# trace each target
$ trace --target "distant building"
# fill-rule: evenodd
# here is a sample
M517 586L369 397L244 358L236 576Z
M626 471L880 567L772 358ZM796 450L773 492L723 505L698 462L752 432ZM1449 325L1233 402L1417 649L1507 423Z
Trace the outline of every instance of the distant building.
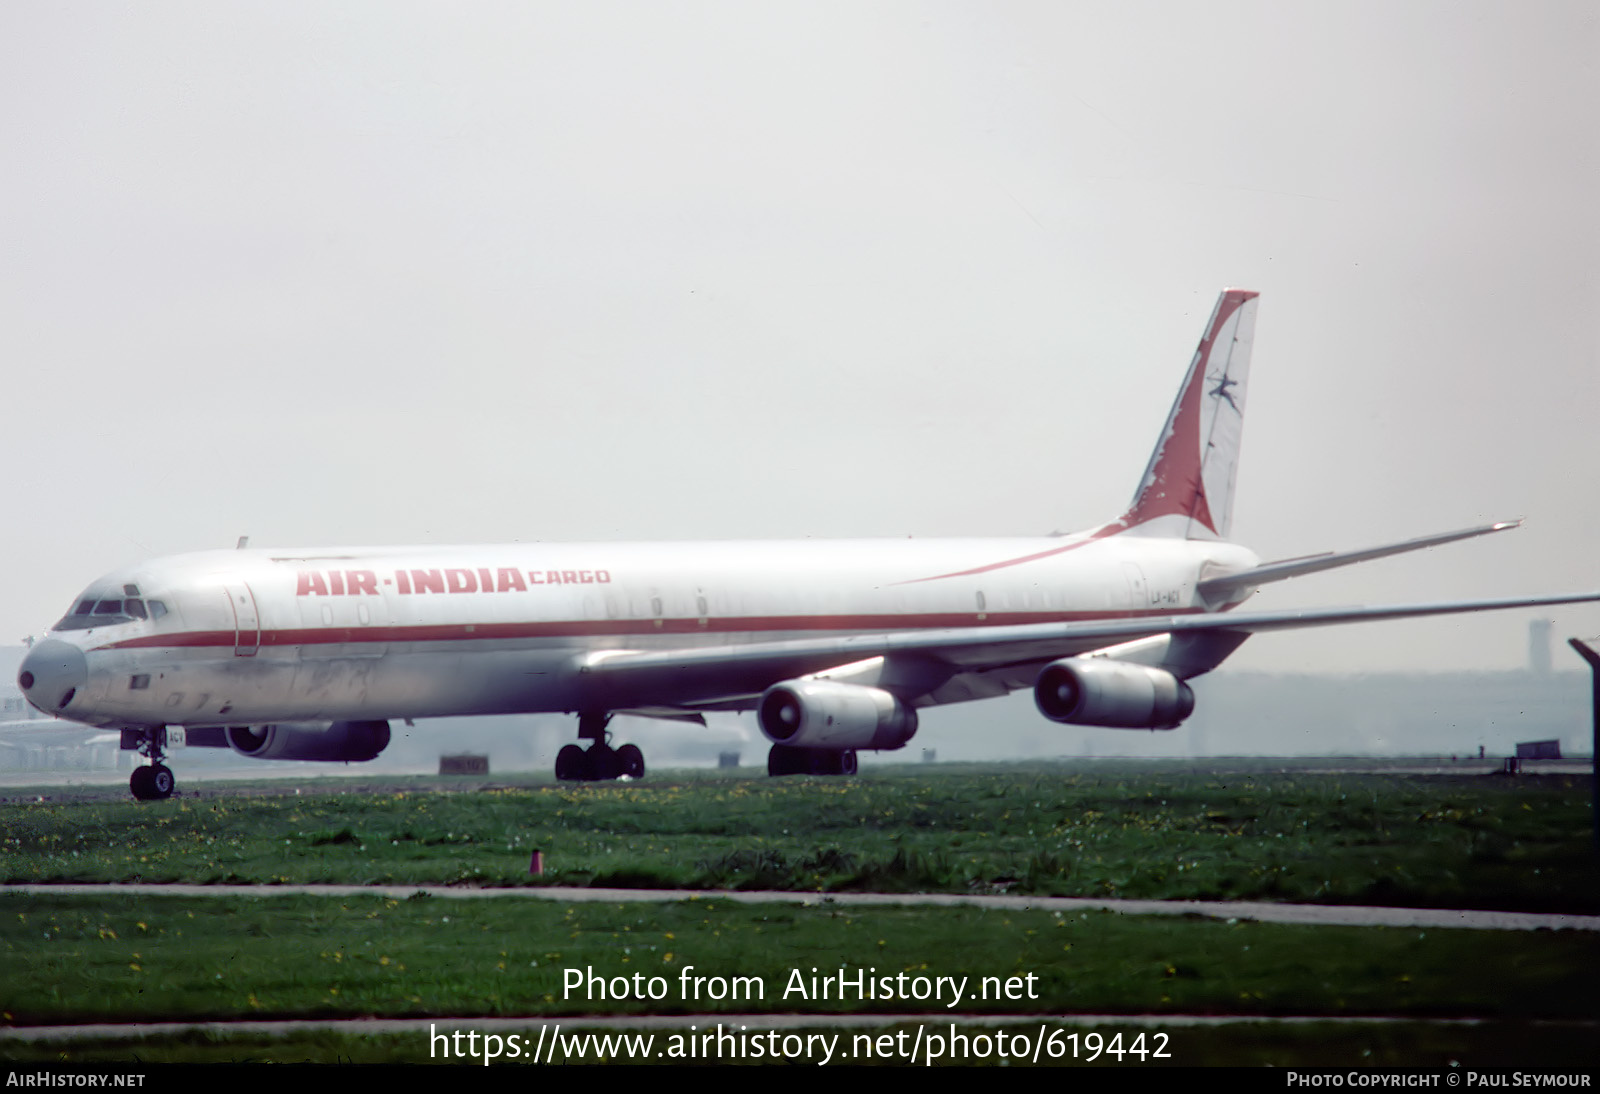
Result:
M482 754L462 753L456 754L441 755L439 759L439 775L488 775L490 768L489 756Z

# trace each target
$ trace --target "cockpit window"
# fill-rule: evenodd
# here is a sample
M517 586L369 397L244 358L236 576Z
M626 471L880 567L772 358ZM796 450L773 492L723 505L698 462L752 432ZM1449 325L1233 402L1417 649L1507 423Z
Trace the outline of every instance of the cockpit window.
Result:
M152 621L159 620L168 614L168 609L162 600L150 600L148 604L150 614Z
M141 594L136 584L124 584L123 589L124 595L130 597L137 597Z
M55 625L57 630L81 630L129 622L138 619L148 619L147 603L138 597L114 598L86 598L77 603L72 612Z

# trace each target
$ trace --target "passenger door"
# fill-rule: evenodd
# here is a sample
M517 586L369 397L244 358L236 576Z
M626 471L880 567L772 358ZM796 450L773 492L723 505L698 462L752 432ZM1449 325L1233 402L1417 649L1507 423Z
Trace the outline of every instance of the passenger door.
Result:
M224 576L223 584L233 615L236 635L234 652L236 656L243 657L255 656L260 646L260 618L253 592L243 579L231 576Z

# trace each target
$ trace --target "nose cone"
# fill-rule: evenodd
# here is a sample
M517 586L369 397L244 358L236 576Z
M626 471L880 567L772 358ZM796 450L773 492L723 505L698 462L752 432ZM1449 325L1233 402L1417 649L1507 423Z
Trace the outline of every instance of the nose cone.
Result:
M83 652L77 646L54 639L47 639L37 643L24 658L17 680L28 701L44 713L55 715L63 712L87 681L87 663Z

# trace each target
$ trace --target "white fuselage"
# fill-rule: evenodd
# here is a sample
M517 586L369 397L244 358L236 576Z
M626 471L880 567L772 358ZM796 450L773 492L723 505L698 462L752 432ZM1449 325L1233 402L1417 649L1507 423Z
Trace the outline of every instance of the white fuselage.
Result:
M1121 535L1015 539L544 544L406 548L218 551L163 559L108 575L88 587L74 607L135 591L143 603L160 602L162 615L94 625L93 611L47 636L83 650L88 678L69 702L50 713L106 726L202 725L579 710L589 708L672 707L681 697L669 693L598 697L583 690L579 660L600 650L664 650L778 641L790 638L1171 615L1218 608L1197 597L1199 579L1256 565L1253 553L1228 543ZM926 702L964 697L958 689Z

